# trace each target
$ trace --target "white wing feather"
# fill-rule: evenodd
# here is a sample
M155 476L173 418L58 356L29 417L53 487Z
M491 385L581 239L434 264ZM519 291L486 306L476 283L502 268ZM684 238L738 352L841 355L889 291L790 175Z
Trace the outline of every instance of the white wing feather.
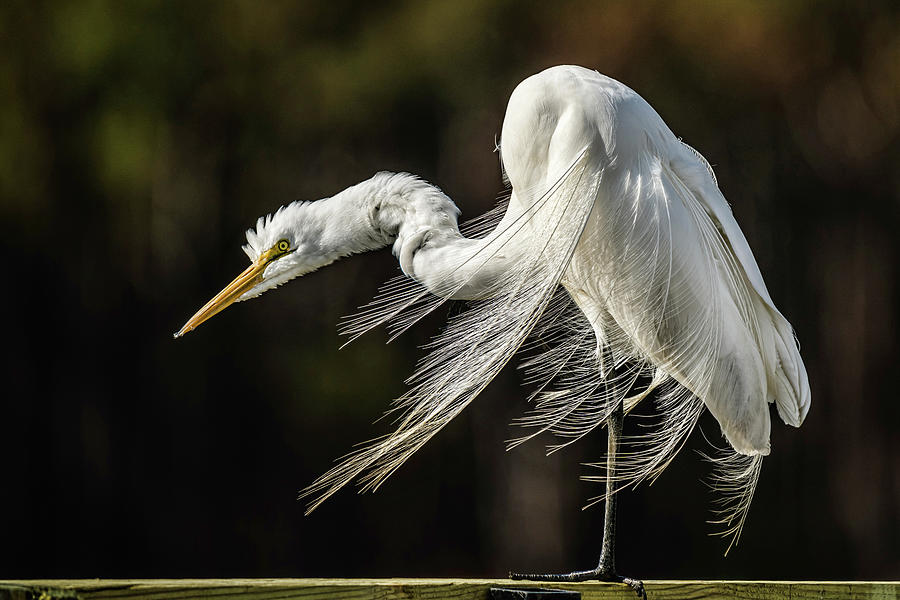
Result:
M742 269L743 273L763 304L757 307L757 317L761 330L760 348L764 355L769 389L768 398L775 401L780 416L785 423L798 427L804 420L809 408L811 395L807 375L791 325L774 305L746 239L718 186L708 162L693 148L683 143L682 152L675 152L672 162L673 169L709 213Z

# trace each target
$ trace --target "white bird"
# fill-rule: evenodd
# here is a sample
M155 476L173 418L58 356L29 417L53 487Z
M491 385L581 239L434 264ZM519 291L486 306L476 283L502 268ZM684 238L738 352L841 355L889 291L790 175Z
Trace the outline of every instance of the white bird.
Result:
M676 137L650 105L625 84L577 66L557 66L525 79L511 94L501 133L501 161L511 189L507 202L459 231L457 207L440 189L410 174L382 172L329 198L313 202L295 202L258 221L243 247L253 264L192 317L175 336L183 335L233 302L247 299L352 254L391 246L403 272L343 328L352 338L388 321L395 336L447 299L472 300L468 310L452 318L410 380L412 388L396 402L400 417L395 431L350 454L302 493L313 498L309 511L353 479L372 491L475 398L530 337L542 340L539 351L524 363L529 380L539 383L523 425L534 429L514 445L546 430L563 438L557 449L606 424L610 437L605 476L606 519L600 565L595 569L550 578L573 580L596 578L640 584L614 575L615 491L657 477L680 449L705 408L716 418L730 447L715 460L719 474L716 486L726 494L720 520L734 543L740 535L758 477L762 457L770 453L770 402L787 425L800 426L810 405L810 388L791 326L774 305L752 253L704 157ZM649 396L659 423L650 434L622 437L622 417Z

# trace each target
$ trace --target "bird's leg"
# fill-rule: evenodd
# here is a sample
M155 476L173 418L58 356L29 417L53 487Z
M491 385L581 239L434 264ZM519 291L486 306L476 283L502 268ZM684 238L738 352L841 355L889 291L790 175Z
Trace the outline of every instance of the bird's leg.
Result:
M616 463L618 444L622 434L623 426L623 404L620 400L607 421L608 441L606 484L606 491L604 524L601 555L597 569L602 573L610 575L615 574L615 553L616 531L617 503L618 496L615 492Z
M623 405L621 399L607 419L608 442L605 511L603 537L601 555L598 565L595 569L561 574L530 574L510 573L510 579L520 580L564 582L579 582L595 580L628 584L643 600L647 598L642 581L618 575L615 569L615 549L617 496L615 492L616 480L616 452L622 434L624 417Z

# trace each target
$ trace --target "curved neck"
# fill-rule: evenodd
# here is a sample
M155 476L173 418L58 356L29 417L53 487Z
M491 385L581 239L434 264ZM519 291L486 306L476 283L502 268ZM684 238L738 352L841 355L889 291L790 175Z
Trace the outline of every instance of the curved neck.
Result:
M457 221L459 209L440 189L414 176L404 173L395 174L383 172L328 199L311 205L320 205L323 216L330 213L333 222L322 229L322 242L324 247L345 249L330 260L353 253L380 248L392 243L392 249L404 273L420 282L436 295L461 299L470 299L492 295L490 290L507 269L506 258L494 252L484 252L485 246L491 242L492 236L482 239L467 239L460 233Z

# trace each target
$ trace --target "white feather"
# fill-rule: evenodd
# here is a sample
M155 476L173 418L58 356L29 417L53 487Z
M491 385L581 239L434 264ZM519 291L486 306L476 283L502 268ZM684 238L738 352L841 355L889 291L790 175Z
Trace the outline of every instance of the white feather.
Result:
M341 326L350 341L377 325L387 323L392 339L449 298L471 299L470 308L450 320L410 379L411 389L394 403L399 415L395 431L354 451L302 492L312 509L349 482L357 479L363 490L374 490L415 452L469 404L532 335L523 369L527 380L536 384L531 409L519 422L530 430L512 446L547 431L561 438L549 451L564 447L603 425L620 401L628 412L651 397L656 424L627 439L628 450L616 456L616 489L657 478L682 447L705 408L715 416L731 448L716 460L716 488L724 493L719 521L734 543L741 532L760 471L761 457L770 452L769 402L774 401L782 420L798 427L811 402L808 382L791 327L774 305L748 245L716 183L711 167L699 153L682 143L639 95L615 80L579 67L554 67L521 82L510 98L500 143L504 176L513 187L507 202L458 230L456 206L438 189L410 175L382 173L323 202L290 206L261 221L247 235L247 253L253 260L283 234L306 250L282 263L276 283L346 255L390 244L404 274L383 286L377 297Z
M470 269L473 278L499 253L515 248L518 260L494 283L490 299L476 301L469 310L456 316L430 346L432 350L411 379L412 389L399 400L399 407L405 411L395 432L377 440L345 457L342 462L317 480L303 492L302 496L314 496L309 511L359 475L363 490L375 489L411 455L461 411L493 378L514 354L534 326L552 297L586 221L596 193L598 178L589 167L590 157L583 152L520 217L498 227L465 262L454 267L455 273ZM542 242L523 244L523 237L536 236ZM470 278L457 282L457 289L470 283ZM446 289L443 297L452 296L456 289Z

